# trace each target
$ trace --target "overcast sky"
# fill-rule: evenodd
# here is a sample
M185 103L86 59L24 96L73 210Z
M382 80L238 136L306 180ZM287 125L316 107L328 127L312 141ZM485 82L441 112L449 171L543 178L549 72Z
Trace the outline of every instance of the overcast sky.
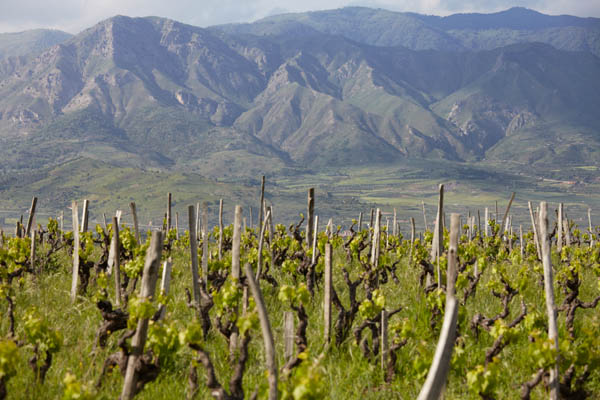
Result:
M366 6L383 8L398 11L409 11L428 14L443 15L462 12L493 12L516 6L523 6L549 14L568 14L586 17L600 17L600 0L364 0L181 0L0 0L0 32L14 32L36 28L54 28L76 34L102 20L115 15L140 16L162 16L201 27L231 22L250 22L266 16L279 13L340 8L346 6Z

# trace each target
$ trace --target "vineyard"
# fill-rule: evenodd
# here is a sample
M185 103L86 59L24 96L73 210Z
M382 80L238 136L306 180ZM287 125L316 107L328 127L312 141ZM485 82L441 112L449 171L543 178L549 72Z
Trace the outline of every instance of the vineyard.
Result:
M463 399L600 399L600 227L574 225L560 203L555 211L547 203L529 204L531 224L511 226L510 203L496 218L444 213L442 184L437 212L423 232L418 232L413 217L402 235L395 212L392 224L383 224L379 208L363 216L359 209L352 226L343 228L316 216L314 191L309 189L307 210L288 226L276 223L264 199L264 179L257 227L244 221L242 207L220 202L219 223L209 227L206 206L189 206L185 231L173 228L170 193L162 229L140 233L134 202L130 221L119 216L88 228L89 203L72 205L73 226L65 228L62 220L50 218L45 225L35 224L35 198L26 222L17 224L14 234L0 233L0 399L277 399ZM234 220L225 225L222 217L225 206L235 210Z

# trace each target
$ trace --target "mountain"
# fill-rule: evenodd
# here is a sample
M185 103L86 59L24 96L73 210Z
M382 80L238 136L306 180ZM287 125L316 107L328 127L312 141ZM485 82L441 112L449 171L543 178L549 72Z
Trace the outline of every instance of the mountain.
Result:
M343 9L302 13L286 14L268 17L251 24L232 24L217 26L213 28L228 33L264 35L271 35L293 31L303 33L312 29L320 32L347 37L355 41L376 46L401 46L416 50L487 50L518 43L539 42L549 44L559 49L574 51L585 51L600 56L600 18L582 18L571 16L549 16L529 9L517 7L501 12L489 14L456 14L444 17L395 12L385 10L360 7L348 7Z
M571 42L566 50L541 42L512 43L549 29L582 29L589 38L599 25L596 19L545 16L523 8L490 15L460 15L441 18L361 8L349 8L331 11L275 16L250 24L220 26L204 29L157 17L137 18L112 17L32 57L6 59L0 66L0 172L8 174L29 169L49 168L83 158L123 167L179 170L232 181L249 181L263 174L291 175L324 168L337 168L352 165L382 165L410 159L442 159L458 162L515 162L542 169L558 161L566 165L592 165L600 162L600 61L591 47L584 52ZM507 41L498 33L499 46L488 49L490 32L525 31L527 17L533 20L527 34ZM467 46L457 32L470 32L478 38L478 46Z
M38 53L50 47L63 42L73 36L71 34L57 30L45 29L36 29L14 33L0 33L0 59L5 58L23 56L33 53Z

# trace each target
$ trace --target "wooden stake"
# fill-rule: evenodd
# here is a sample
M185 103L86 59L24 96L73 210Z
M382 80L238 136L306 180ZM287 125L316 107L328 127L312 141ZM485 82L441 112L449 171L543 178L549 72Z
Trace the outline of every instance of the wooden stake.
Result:
M111 248L113 256L113 260L112 267L114 271L115 283L115 305L120 307L122 298L121 294L120 271L120 251L119 230L119 226L117 217L113 217L113 237L111 243Z
M72 206L73 232L74 239L73 262L72 277L71 296L71 300L73 304L76 299L78 282L79 260L80 237L79 234L78 206L76 201L72 201Z
M540 239L537 230L537 226L530 201L529 200L528 205L529 210L532 226L532 227L534 234L534 239L536 246L537 253L538 259L542 260L541 250Z
M235 210L234 224L232 244L232 278L233 278L239 281L240 277L240 249L241 235L242 213L242 208L240 205L236 205Z
M594 245L594 234L592 226L591 212L591 208L588 208L588 226L590 237L590 247L593 247Z
M307 209L308 207L306 234L306 241L307 247L311 245L311 240L313 236L313 232L314 228L313 224L314 222L314 188L308 189Z
M379 207L376 212L376 216L375 223L373 231L372 245L371 252L371 264L375 270L376 268L377 270L379 259L380 235L380 226L381 212Z
M394 208L393 213L393 223L392 234L394 237L397 236L398 232L397 231L397 212L396 208Z
M500 229L503 231L499 233L502 235L506 232L506 222L509 214L510 208L514 199L515 195L515 192L513 192L510 199L508 204L500 226Z
M89 200L85 199L83 205L82 215L81 232L84 233L88 231L89 210Z
M559 206L558 210L557 229L557 252L560 254L562 250L563 242L563 203L560 203Z
M37 197L33 197L29 212L29 214L26 229L25 234L28 238L30 236L35 214L37 202Z
M277 374L278 376L276 354L274 345L274 341L266 307L263 298L260 288L254 278L250 264L246 263L244 268L246 277L253 297L254 297L259 317L261 328L265 349L266 361L266 365L268 372L269 391L268 400L276 400L278 395L277 384Z
M362 223L363 217L363 213L362 210L359 214L358 225L358 230L359 232L362 231Z
M30 256L30 265L31 269L35 274L36 270L35 267L36 247L36 231L37 230L33 229L30 236L31 237Z
M324 339L328 344L330 341L331 317L331 307L332 285L332 247L329 242L325 244L325 255L324 286L324 299L323 303L324 321Z
M142 318L138 320L136 332L131 341L131 352L128 358L127 365L123 387L120 399L125 400L130 400L135 396L137 379L136 368L139 358L143 353L147 335L149 322L149 318ZM141 298L146 299L151 301L154 296L160 263L161 254L163 242L161 232L153 232L150 246L147 253L142 279Z
M196 305L200 305L200 290L199 283L198 260L198 256L196 231L196 220L195 207L189 204L188 209L189 237L190 237L190 246L191 266L194 301Z
M261 179L260 204L259 202L259 217L258 215L259 220L259 224L260 224L258 228L259 232L262 231L263 222L264 214L264 203L265 183L265 176L263 175Z
M208 221L208 206L207 202L203 202L202 209L202 226L201 230L202 238L202 273L204 283L206 289L208 281L208 252L209 254L208 246L209 242Z
M489 236L489 210L486 206L485 211L484 217L485 231L485 237Z
M411 228L411 239L410 243L411 245L409 257L409 265L412 265L413 253L415 237L416 231L415 222L413 217L410 218Z
M388 313L384 308L381 312L381 333L380 331L381 337L381 367L384 371L387 365L387 361L389 348L388 331Z
M218 259L222 261L223 240L223 199L220 199L219 204L219 233L218 254Z
M289 311L285 311L284 314L284 359L286 364L293 356L294 352L295 335L294 328L294 316L293 312Z
M258 253L257 266L256 279L258 283L261 277L262 269L262 253L264 242L265 231L267 226L268 220L270 217L270 210L267 210L264 220L260 222L261 229L259 235Z
M523 237L522 225L519 225L519 233L520 247L520 251L521 259L523 259L524 255Z
M140 237L139 226L135 202L130 202L130 207L132 214L134 230L135 235L137 244L139 245L141 240Z
M550 390L550 400L557 400L559 397L558 353L559 349L557 321L557 313L554 299L553 282L553 273L551 261L550 244L548 234L548 229L547 206L546 202L541 202L539 218L541 247L542 247L542 259L544 271L544 284L546 301L546 305L548 317L548 333L549 339L553 341L557 356L555 365L550 370L550 380L549 384Z
M424 231L426 231L428 230L426 214L425 205L423 200L422 203L422 207L424 222Z
M445 386L454 344L458 311L458 304L454 294L454 285L456 277L457 265L457 255L458 239L460 227L460 215L452 213L451 216L451 222L450 241L448 253L448 267L447 282L446 305L443 324L431 367L430 368L425 382L418 396L418 400L439 400Z
M314 224L313 229L314 229L313 233L312 248L312 252L311 263L315 265L316 259L317 242L318 236L318 227L319 219L318 215L314 217Z
M170 256L163 264L162 278L161 280L160 291L161 295L167 296L169 294L170 286L171 275L172 265L172 259ZM159 304L159 320L163 319L166 313L166 304Z
M443 205L444 185L440 183L439 188L439 193L438 206L432 244L431 255L431 264L437 263L437 272L438 288L441 284L441 277L439 265L438 260L443 251ZM428 274L427 281L427 285L431 285L431 281Z
M168 195L167 214L167 232L170 231L172 225L171 222L172 216L171 212L172 204L172 193L169 192Z

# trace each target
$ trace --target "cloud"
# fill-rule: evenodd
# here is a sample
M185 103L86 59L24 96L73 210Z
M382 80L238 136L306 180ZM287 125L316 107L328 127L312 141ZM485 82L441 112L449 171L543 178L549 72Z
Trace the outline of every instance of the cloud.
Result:
M247 22L280 12L296 12L325 9L332 9L352 5L357 5L388 9L396 11L408 11L431 14L444 15L459 12L494 12L514 6L522 6L553 14L572 14L582 16L600 16L600 1L593 0L488 0L484 2L477 0L306 0L300 2L293 0L121 0L0 0L0 32L7 32L44 27L64 30L72 33L76 33L114 15L143 16L153 15L170 18L186 23L199 26L206 26L234 22Z

